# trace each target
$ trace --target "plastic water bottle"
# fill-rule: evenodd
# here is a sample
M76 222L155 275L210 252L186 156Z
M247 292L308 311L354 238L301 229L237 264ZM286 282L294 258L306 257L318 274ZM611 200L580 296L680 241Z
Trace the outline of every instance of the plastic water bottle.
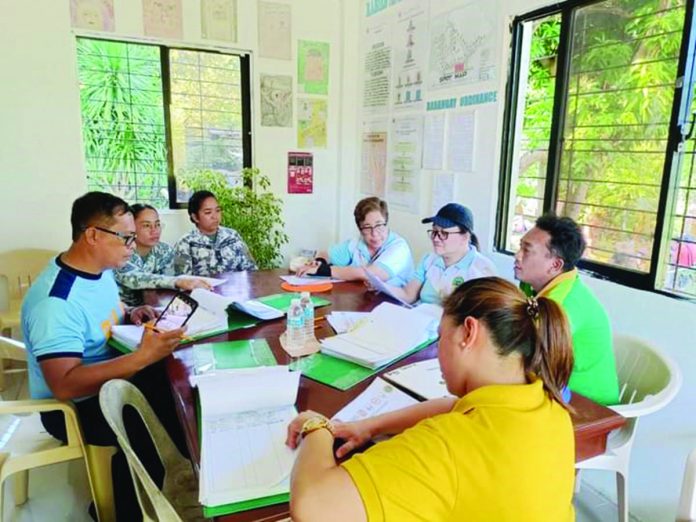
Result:
M304 345L305 330L304 329L304 314L300 299L292 299L290 308L287 313L286 344L286 348L290 353L294 350L298 351L302 349Z
M314 306L309 292L304 291L301 294L300 302L303 310L304 322L305 343L309 343L315 339L314 330Z

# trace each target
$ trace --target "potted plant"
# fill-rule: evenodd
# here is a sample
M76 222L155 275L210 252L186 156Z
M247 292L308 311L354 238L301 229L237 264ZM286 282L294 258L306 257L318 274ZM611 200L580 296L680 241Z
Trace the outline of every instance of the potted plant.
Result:
M242 181L238 186L231 186L227 178L218 171L203 169L185 172L179 178L186 189L193 191L208 190L215 194L222 210L222 225L234 229L241 235L260 269L269 269L279 267L282 262L281 247L289 241L284 231L284 222L282 216L282 199L269 191L270 181L268 177L260 172L258 168L244 168L241 173Z

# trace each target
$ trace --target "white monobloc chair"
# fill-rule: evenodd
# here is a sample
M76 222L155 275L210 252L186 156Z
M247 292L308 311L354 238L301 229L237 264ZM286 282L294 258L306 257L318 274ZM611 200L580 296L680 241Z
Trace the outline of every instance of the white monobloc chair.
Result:
M155 522L159 521L178 522L203 521L202 509L198 501L198 482L194 474L191 462L180 453L142 393L130 382L120 379L109 380L102 386L99 396L100 406L106 420L116 435L119 444L125 454L138 500L143 514L143 522ZM157 486L133 449L124 424L123 413L125 406L133 407L141 417L154 443L157 452L165 471L164 482L161 491Z
M690 452L687 459L685 469L682 485L679 503L677 511L677 522L692 522L696 521L696 448Z
M639 417L658 411L667 405L675 396L681 387L682 375L676 364L654 347L641 339L617 334L614 338L614 349L620 392L618 405L609 407L627 418L626 425L608 435L606 453L575 464L578 470L588 469L612 471L616 473L619 522L628 522L628 484L630 456ZM580 484L580 473L576 479L576 492Z

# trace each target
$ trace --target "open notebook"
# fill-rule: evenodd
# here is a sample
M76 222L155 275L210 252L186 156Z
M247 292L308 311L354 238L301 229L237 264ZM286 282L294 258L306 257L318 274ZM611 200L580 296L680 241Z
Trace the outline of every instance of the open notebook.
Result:
M236 511L230 504L240 503L240 510L249 501L289 494L290 476L296 453L285 445L287 426L297 413L294 406L298 389L300 372L290 372L287 366L275 366L224 371L192 377L192 383L198 387L201 412L201 453L199 501L206 507L228 505L227 513ZM287 497L280 497L279 501L287 501Z
M233 307L247 314L262 320L269 320L283 317L283 312L275 308L254 299L243 301L237 301L229 297L223 296L201 288L196 288L191 293L191 297L199 302L199 306L210 310L219 315L226 314L228 308Z
M191 298L197 302L198 306L186 324L186 336L194 339L198 339L215 335L225 332L233 328L228 313L228 308L232 306L248 315L261 320L270 320L284 316L282 311L255 300L236 302L228 297L222 296L198 287L191 292ZM144 327L135 325L114 325L111 329L112 344L122 351L131 351L137 348L143 335ZM243 327L255 324L254 319L247 322L243 322L233 327ZM178 325L171 324L170 328Z
M431 315L385 302L379 305L373 310L354 328L348 332L321 340L321 353L348 360L369 368L379 368L401 357L426 341L435 337L438 321Z

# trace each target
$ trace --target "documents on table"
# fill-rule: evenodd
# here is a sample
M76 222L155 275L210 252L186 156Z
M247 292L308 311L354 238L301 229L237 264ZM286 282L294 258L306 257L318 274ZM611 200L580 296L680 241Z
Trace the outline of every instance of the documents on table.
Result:
M401 391L389 383L378 377L362 392L362 393L347 405L334 415L333 419L345 422L352 422L372 417L404 408L419 403L416 399Z
M176 276L176 280L185 279L193 279L205 282L211 287L215 287L223 284L227 281L226 279L198 276L182 274L183 275Z
M203 337L223 332L228 329L228 319L226 310L219 310L211 308L192 293L192 297L197 301L199 305L189 319L185 326L185 332L188 337ZM140 325L113 325L111 328L111 335L114 340L124 346L131 351L136 349L140 343L144 330L144 326ZM205 290L201 290L212 295L216 295Z
M385 302L377 306L364 320L361 324L351 331L321 340L323 353L339 358L348 360L369 368L378 368L401 357L410 351L432 338L432 330L433 318L428 315L390 303Z
M275 366L220 372L192 377L192 383L198 387L201 407L201 458L199 499L202 504L209 507L289 493L289 480L296 453L285 445L287 426L297 413L294 406L301 372L290 372L287 366Z
M199 304L218 313L224 313L227 318L227 308L231 306L247 314L262 320L269 320L282 317L284 313L255 299L240 301L199 288L191 291L191 297L198 301Z
M336 333L345 333L355 328L364 321L367 316L369 316L369 312L346 312L334 311L325 316L327 320Z
M369 282L375 290L383 293L391 297L407 308L412 308L411 304L398 297L393 293L391 288L374 274L368 270L364 269L364 271L367 277Z
M383 375L385 379L406 389L425 399L435 399L445 397L452 396L448 391L442 374L438 358L417 362L388 372Z
M327 277L305 276L283 275L279 277L284 281L291 285L296 286L301 286L314 285L324 283L337 283L344 282L344 280L335 278Z

